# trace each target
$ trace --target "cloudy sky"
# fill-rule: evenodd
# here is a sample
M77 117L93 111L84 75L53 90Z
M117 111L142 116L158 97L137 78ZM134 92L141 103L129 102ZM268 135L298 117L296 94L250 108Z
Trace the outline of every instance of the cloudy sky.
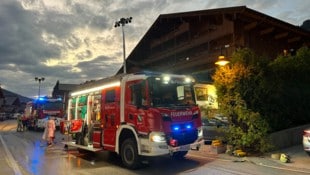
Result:
M114 28L114 23L122 17L133 17L132 23L125 26L126 50L127 56L131 52L160 14L201 10L246 5L247 7L266 14L297 26L301 25L306 19L310 19L310 1L305 0L192 0L71 0L0 0L0 83L3 88L27 97L33 98L38 95L39 83L34 77L42 77L46 79L41 84L41 95L50 95L57 80L61 83L80 83L88 80L101 78L113 75L121 68L123 56L121 28Z

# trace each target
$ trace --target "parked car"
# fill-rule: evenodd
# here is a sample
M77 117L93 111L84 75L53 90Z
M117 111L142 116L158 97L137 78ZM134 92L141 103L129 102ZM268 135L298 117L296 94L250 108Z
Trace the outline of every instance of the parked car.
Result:
M220 121L218 122L221 122L225 124L229 123L228 122L228 118L220 114L216 114L214 118L218 120Z
M5 113L6 119L11 119L11 113Z
M210 143L213 141L211 140L222 139L224 138L225 134L224 130L228 127L228 123L220 120L216 118L210 119L203 118L202 120L203 136L205 143ZM223 141L225 140L221 140Z
M0 121L4 121L6 118L6 114L4 113L0 113Z
M310 157L310 127L309 129L305 129L303 132L303 146L305 152L306 150L306 152Z
M46 123L48 122L48 118L46 117L47 118L39 119L37 121L37 128L34 129L38 130L42 130L41 131L45 129Z
M14 113L13 115L13 119L17 119L18 117L22 115L23 114L18 113Z

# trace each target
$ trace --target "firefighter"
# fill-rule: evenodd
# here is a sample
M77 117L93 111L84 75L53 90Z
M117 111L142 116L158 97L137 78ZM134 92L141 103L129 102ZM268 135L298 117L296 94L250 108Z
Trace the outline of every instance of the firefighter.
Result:
M55 135L56 125L55 127L55 122L54 118L49 116L48 119L47 123L46 127L47 125L47 131L48 129L47 133L49 134L47 134L48 138L48 145L52 145L54 143Z
M54 142L55 134L56 127L55 126L55 122L53 117L48 116L47 118L48 118L47 122L45 123L45 127L43 135L42 134L42 139L47 141L47 146L52 146Z
M17 116L17 132L19 132L23 131L23 129L22 118L20 114Z
M22 125L23 132L24 131L26 131L27 127L27 119L25 115L23 115L21 119Z

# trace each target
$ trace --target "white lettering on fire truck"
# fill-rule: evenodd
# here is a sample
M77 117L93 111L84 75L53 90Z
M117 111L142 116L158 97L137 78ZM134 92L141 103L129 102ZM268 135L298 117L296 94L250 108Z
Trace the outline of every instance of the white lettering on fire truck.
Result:
M59 111L55 111L43 110L43 113L46 114L52 115L53 114L57 114L61 112Z
M179 117L192 115L192 111L180 111L178 112L171 112L171 116L174 117Z

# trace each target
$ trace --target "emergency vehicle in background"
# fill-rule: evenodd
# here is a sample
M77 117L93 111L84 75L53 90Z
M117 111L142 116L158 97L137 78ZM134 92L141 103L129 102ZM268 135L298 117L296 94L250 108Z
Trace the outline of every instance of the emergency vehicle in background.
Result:
M190 76L155 73L151 72L141 72L143 73L124 74L86 83L79 86L75 91L71 92L68 104L68 121L61 122L61 132L65 134L73 134L75 139L69 141L63 142L67 146L72 146L77 147L80 151L85 150L96 152L105 150L117 153L121 158L123 165L131 170L139 167L141 163L141 158L148 156L155 156L170 155L175 158L183 158L190 149L198 150L203 142L202 136L200 111L198 107L195 103L194 89L193 88L194 79Z
M39 98L28 102L25 109L24 115L27 120L27 128L31 130L43 130L45 127L45 123L48 121L47 116L54 117L56 126L58 129L60 125L60 121L63 120L64 110L63 112L64 106L62 99L63 98L42 97Z

